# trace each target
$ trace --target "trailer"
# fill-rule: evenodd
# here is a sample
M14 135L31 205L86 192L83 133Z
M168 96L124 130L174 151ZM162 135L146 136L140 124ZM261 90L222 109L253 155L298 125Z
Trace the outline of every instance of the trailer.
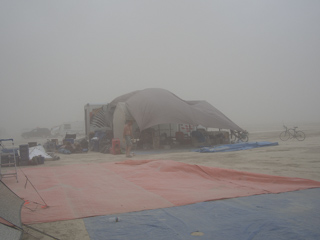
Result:
M85 133L85 125L83 121L76 121L72 122L66 122L57 126L53 127L51 130L51 135L54 137L63 137L67 134L71 134L84 135Z

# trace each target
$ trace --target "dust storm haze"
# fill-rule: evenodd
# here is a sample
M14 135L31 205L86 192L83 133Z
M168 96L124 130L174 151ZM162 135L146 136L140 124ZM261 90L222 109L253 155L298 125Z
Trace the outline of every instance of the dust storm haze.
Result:
M272 124L282 126L282 123L295 124L320 122L319 104L320 100L320 46L320 1L297 1L293 0L275 1L84 1L8 1L2 0L0 4L1 53L0 58L0 137L8 137L24 130L39 127L51 127L69 121L84 120L84 104L89 103L106 103L125 93L146 88L165 88L185 100L206 100L221 111L239 126L244 127L257 124Z

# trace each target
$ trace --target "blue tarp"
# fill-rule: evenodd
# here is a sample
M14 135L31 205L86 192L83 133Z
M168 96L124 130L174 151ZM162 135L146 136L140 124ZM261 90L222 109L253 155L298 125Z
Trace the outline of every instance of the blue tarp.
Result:
M275 146L278 145L278 142L271 142L264 141L260 142L245 142L233 144L229 144L212 147L205 147L198 149L195 150L195 152L205 153L218 152L226 152L233 151L246 150L254 148L271 146Z
M244 240L254 239L263 240L277 239L278 240L320 240L320 188L305 190L276 194L268 194L193 204L179 207L175 207L113 215L94 217L84 219L85 225L91 240L109 239L112 240L132 240L151 239L156 240L169 239L180 240L203 239L227 240L231 239ZM115 217L118 217L119 221L115 222Z

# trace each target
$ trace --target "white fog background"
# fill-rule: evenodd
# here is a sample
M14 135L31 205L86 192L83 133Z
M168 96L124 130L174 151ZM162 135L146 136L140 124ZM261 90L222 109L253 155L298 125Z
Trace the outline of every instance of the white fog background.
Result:
M123 94L136 90L148 88L165 88L185 100L206 100L221 111L239 126L245 128L262 124L268 124L281 127L283 123L290 124L320 123L320 77L320 0L292 0L230 1L148 0L101 1L65 0L28 1L0 0L0 114L0 131L3 137L9 137L24 130L39 127L46 127L50 128L63 122L84 120L84 105L88 103L106 103Z

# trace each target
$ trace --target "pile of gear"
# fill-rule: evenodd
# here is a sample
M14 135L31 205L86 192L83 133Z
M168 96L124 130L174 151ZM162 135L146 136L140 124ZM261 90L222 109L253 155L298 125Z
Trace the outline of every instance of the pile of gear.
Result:
M110 153L110 148L112 147L112 143L113 135L112 131L97 131L90 133L89 138L90 139L89 144L89 150L91 151L105 153Z
M50 155L55 152L63 153L64 154L79 153L83 153L88 151L88 142L85 138L77 139L76 138L76 134L66 134L65 138L62 140L62 144L59 144L57 139L52 139L47 141L44 145L46 152Z

